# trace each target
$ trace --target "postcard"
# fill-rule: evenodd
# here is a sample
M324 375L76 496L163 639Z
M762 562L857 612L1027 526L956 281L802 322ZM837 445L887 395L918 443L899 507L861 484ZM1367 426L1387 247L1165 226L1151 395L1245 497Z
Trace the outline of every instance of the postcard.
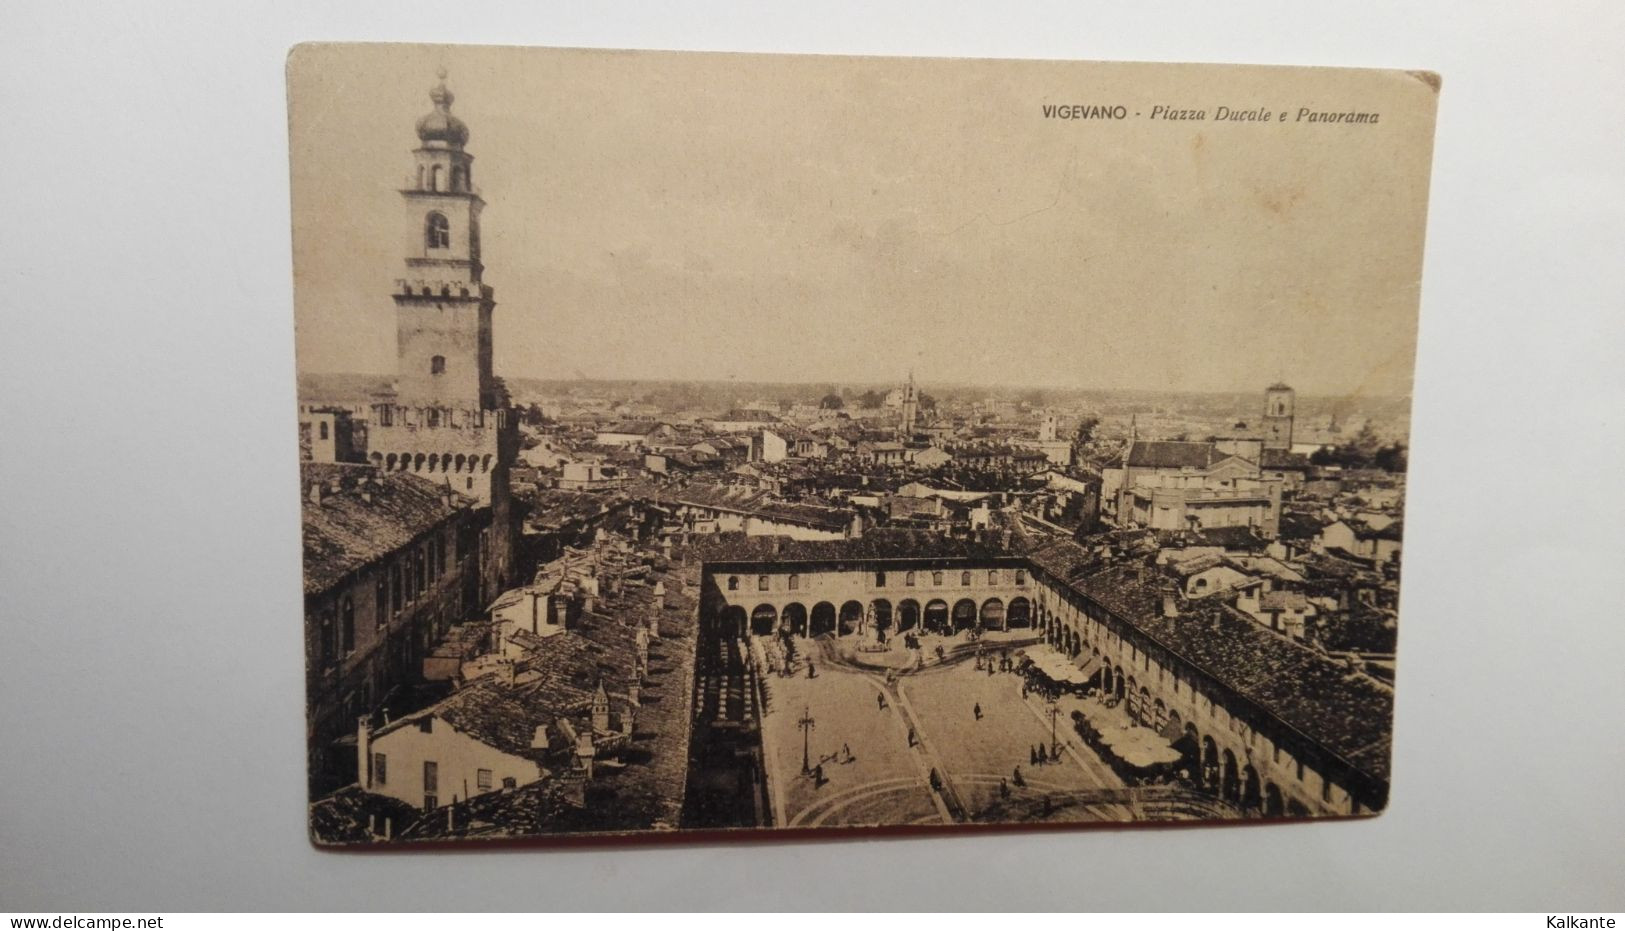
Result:
M312 43L288 58L310 835L324 847L702 831L706 837L864 829L957 830L980 825L1285 821L1372 816L1388 805L1409 422L1438 76L1423 71Z

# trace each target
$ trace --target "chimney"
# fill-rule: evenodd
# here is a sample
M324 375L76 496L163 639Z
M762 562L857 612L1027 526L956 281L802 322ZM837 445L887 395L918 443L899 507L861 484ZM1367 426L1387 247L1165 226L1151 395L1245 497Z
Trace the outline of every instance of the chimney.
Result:
M370 737L371 729L369 716L363 715L358 718L357 727L357 748L358 782L363 789L372 789L373 775L371 768Z
M1179 609L1176 590L1173 585L1163 585L1161 593L1162 615L1166 618L1175 618L1179 616Z

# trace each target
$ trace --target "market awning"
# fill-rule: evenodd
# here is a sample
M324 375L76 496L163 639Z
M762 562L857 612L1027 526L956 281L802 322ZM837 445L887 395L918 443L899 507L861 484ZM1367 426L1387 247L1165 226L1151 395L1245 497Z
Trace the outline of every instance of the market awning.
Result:
M1051 647L1043 646L1029 649L1026 654L1037 670L1052 681L1065 684L1086 684L1097 674L1099 665L1098 659L1092 656L1080 657L1078 661L1070 659Z

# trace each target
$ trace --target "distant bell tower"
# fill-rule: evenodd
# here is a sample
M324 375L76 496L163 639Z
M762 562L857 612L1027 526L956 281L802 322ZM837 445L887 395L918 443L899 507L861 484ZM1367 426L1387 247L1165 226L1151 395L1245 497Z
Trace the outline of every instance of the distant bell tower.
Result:
M480 250L480 214L485 204L472 184L473 156L464 150L469 134L467 126L450 112L454 97L446 85L444 69L429 96L435 108L415 124L420 146L414 150L415 172L402 192L405 210L404 277L398 280L394 299L397 310L398 362L396 390L399 404L409 407L439 407L457 410L491 410L499 406L492 369L492 331L493 291L482 283L483 268Z
M918 399L912 370L910 370L904 390L901 406L901 420L899 428L899 435L905 440L911 438L915 430L918 413Z
M1284 383L1277 383L1266 389L1263 422L1263 449L1291 450L1293 442L1295 391Z

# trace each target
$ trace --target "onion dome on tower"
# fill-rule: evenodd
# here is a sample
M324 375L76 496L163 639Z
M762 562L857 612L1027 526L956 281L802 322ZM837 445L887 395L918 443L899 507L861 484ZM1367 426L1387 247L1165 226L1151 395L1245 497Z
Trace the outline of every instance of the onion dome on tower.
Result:
M440 144L460 148L467 142L469 133L465 123L449 112L455 97L444 82L448 72L442 67L437 73L440 83L429 91L429 95L436 108L418 120L416 130L420 139L425 145Z

